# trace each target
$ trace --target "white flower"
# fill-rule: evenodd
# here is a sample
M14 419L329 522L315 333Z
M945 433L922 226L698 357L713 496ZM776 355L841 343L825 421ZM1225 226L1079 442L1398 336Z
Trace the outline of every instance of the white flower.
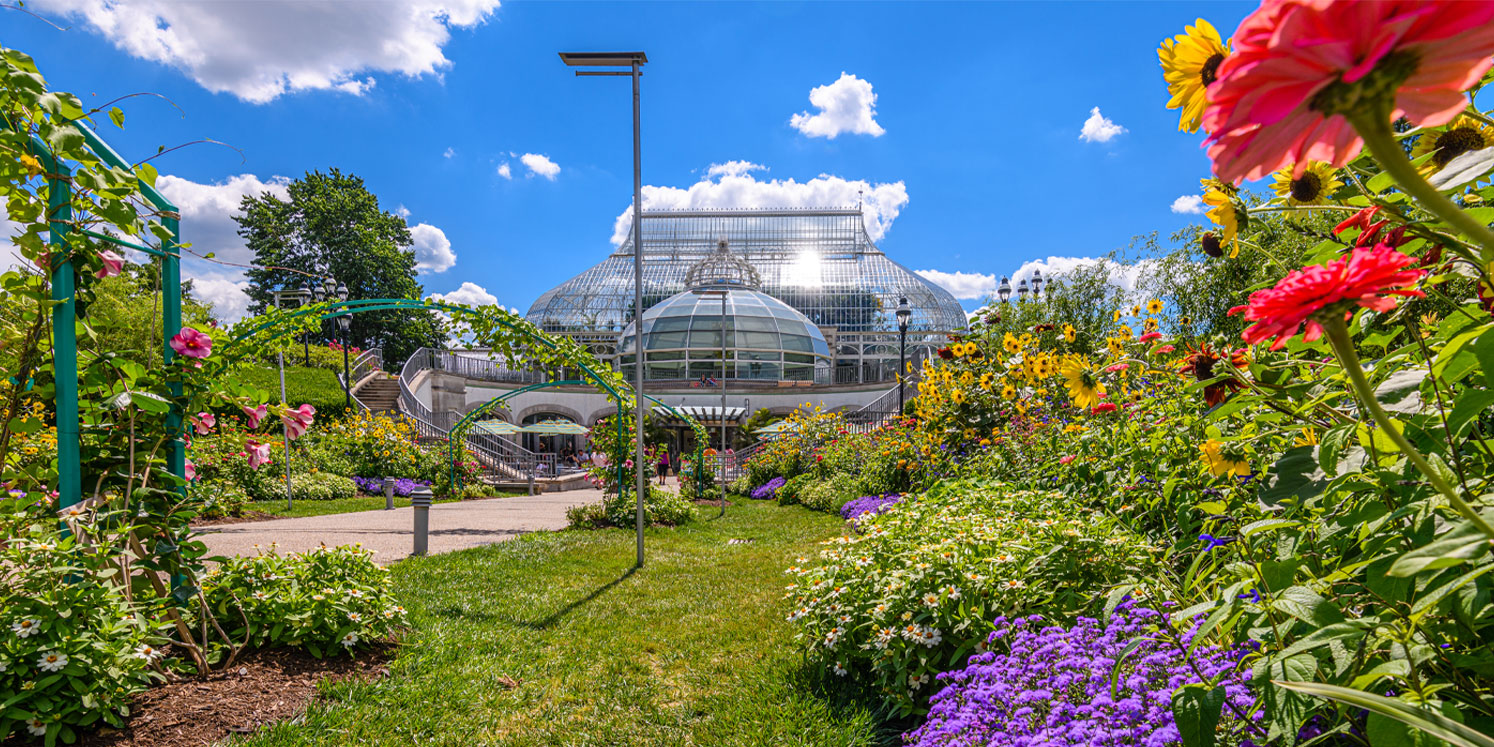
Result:
M891 628L880 628L877 633L874 640L874 644L879 650L886 649L891 640L896 637L896 632Z
M350 632L343 636L340 642L344 647L351 647L357 644L360 639L356 632Z
M912 690L916 690L929 681L929 675L925 674L921 675L911 675L910 673L908 680L909 685Z
M38 718L30 718L26 722L28 733L34 736L44 736L48 729L47 725Z
M928 593L922 596L922 602L928 607L937 607L939 604L939 598L937 594L933 593Z
M847 670L842 667L841 663L837 661L832 668L833 673L838 676L843 677L847 674Z
M38 632L39 628L39 621L35 620L21 620L11 624L11 630L19 637L24 639Z
M161 652L148 644L143 644L136 649L133 655L136 658L141 659L147 662L151 662L161 656Z
M325 598L325 596L318 594L313 594L311 598L315 601L323 601Z
M364 592L358 589L352 589L347 592L350 597L356 598L360 598L364 596Z
M256 600L263 601L268 599L268 594L263 591L255 591L251 596Z
M945 592L948 598L952 600L958 600L961 596L961 592L958 587L950 586L945 587Z
M361 622L362 617L360 613L356 612L349 612L347 616L349 620L355 622Z
M1004 588L1013 590L1025 588L1026 584L1022 581L1013 579L1003 582L1002 585Z
M53 651L42 652L36 664L43 672L54 672L58 671L68 664L68 660L67 655Z

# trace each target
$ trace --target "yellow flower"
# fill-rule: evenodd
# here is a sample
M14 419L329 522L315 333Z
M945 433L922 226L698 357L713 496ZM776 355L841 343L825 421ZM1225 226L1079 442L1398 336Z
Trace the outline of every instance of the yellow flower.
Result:
M992 388L995 378L993 374L989 372L986 372L981 375L979 382L980 389L981 388L988 391Z
M1430 175L1441 170L1456 157L1468 152L1494 147L1494 129L1466 115L1461 115L1443 129L1422 133L1411 155L1414 160L1428 153L1436 153L1420 168L1424 174ZM1488 179L1487 173L1477 181Z
M1068 424L1063 429L1064 434L1082 432L1087 429L1083 426L1078 424Z
M41 174L44 170L42 165L37 157L27 154L23 154L19 156L19 161L29 176L35 176Z
M1294 446L1307 446L1316 445L1320 442L1314 429L1310 427L1302 428L1301 435L1294 442Z
M1331 195L1343 186L1343 182L1336 178L1336 170L1328 163L1320 161L1309 161L1306 169L1300 177L1293 178L1294 165L1286 167L1274 173L1272 189L1279 199L1284 200L1288 206L1307 206L1331 203Z
M1215 81L1218 67L1229 53L1229 46L1209 22L1199 18L1194 26L1185 26L1185 33L1162 41L1158 55L1171 98L1167 105L1168 109L1181 109L1179 129L1190 133L1198 130L1206 103L1206 88Z
M1159 327L1159 321L1155 318L1148 318L1144 321L1143 328L1144 332L1151 332L1156 331Z
M1221 245L1227 244L1231 246L1230 258L1237 257L1239 250L1237 237L1239 231L1248 225L1248 214L1237 205L1232 195L1220 188L1211 186L1203 197L1203 202L1211 207L1206 216L1221 228L1218 238Z
M1250 464L1243 459L1244 454L1232 454L1227 451L1224 443L1210 438L1200 448L1202 460L1210 473L1216 477L1229 476L1245 477L1250 475Z
M1016 390L1010 383L1004 384L1001 395L1004 399L1011 400L1016 396Z
M960 389L955 389L950 392L949 397L950 401L956 405L963 404L966 399L966 396L964 391Z
M1134 336L1134 330L1128 325L1121 325L1117 331L1116 337L1123 340L1127 340Z
M1021 351L1021 345L1018 339L1009 332L1004 334L1002 345L1004 349L1010 354L1015 354Z
M1126 351L1124 346L1125 340L1122 338L1112 337L1107 339L1107 348L1112 358L1119 358L1124 357Z
M1076 328L1071 324L1065 324L1063 328L1063 335L1065 340L1071 343L1075 341L1076 337Z
M1158 299L1153 299L1147 302L1146 307L1147 313L1154 315L1161 313L1164 307L1163 302Z
M1114 310L1113 315L1112 322L1118 323L1122 319L1123 315L1120 310Z
M1082 408L1091 408L1105 396L1105 387L1099 382L1096 374L1083 359L1072 358L1060 368L1060 373L1064 376L1070 397L1074 404Z

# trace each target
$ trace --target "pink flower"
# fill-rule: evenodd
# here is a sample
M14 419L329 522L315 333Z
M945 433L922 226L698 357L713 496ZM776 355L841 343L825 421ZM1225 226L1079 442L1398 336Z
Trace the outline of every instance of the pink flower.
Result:
M311 404L303 404L297 408L286 410L282 415L282 420L286 428L288 438L293 440L300 437L312 424L316 410Z
M1138 340L1139 343L1146 343L1155 340L1160 339L1163 335L1159 332L1149 332L1142 335Z
M1126 363L1119 363L1109 366L1104 369L1107 372L1114 372L1125 371L1130 366Z
M199 359L208 357L211 352L212 341L209 336L191 327L186 327L170 339L170 347L177 353L186 357Z
M211 413L207 412L200 412L195 416L190 419L191 423L198 435L207 435L216 424L215 416Z
M1388 296L1422 297L1425 293L1409 288L1425 273L1418 269L1403 269L1417 261L1384 243L1371 248L1355 248L1349 256L1292 272L1271 288L1252 292L1248 304L1231 308L1230 314L1243 312L1245 319L1257 322L1243 332L1242 339L1253 344L1274 337L1273 349L1279 349L1306 324L1305 341L1312 342L1322 337L1321 314L1342 313L1347 321L1356 306L1383 312L1395 308L1396 302Z
M113 251L108 249L100 251L99 256L103 263L103 267L96 273L96 277L101 279L120 274L125 261L124 257Z
M1171 353L1175 351L1175 347L1169 344L1170 345L1164 345L1158 348L1156 352L1163 354Z
M269 463L271 458L270 449L270 444L262 444L252 439L246 441L245 445L248 459L248 463L251 469L257 469L261 466Z
M185 477L189 482L197 480L197 472L195 463L188 459L185 464Z
M262 421L268 414L267 406L262 404L252 409L247 407L241 407L241 410L245 413L249 420L249 429L257 429Z
M1117 405L1115 403L1107 402L1103 402L1096 405L1091 409L1091 415L1097 415L1105 413L1114 412L1118 409Z
M1060 464L1066 465L1072 462L1077 458L1073 455L1065 455L1058 460Z
M1374 91L1393 98L1390 120L1404 116L1415 125L1432 126L1448 123L1468 105L1464 95L1494 63L1494 3L1429 0L1392 0L1365 2L1322 0L1267 0L1241 23L1233 37L1235 49L1219 67L1202 120L1204 129L1213 133L1206 143L1217 177L1229 182L1258 178L1295 163L1294 176L1301 176L1310 161L1325 161L1340 168L1359 154L1364 142L1342 114L1348 111L1364 111Z

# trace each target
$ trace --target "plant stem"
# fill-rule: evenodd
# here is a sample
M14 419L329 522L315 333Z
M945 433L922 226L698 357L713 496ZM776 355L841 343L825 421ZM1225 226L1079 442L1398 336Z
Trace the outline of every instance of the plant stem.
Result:
M1477 513L1458 493L1457 489L1443 478L1403 435L1380 406L1362 368L1344 320L1336 313L1321 321L1327 336L1354 391L1365 408L1388 438L1397 445L1407 458L1448 501L1462 515L1489 537L1494 538L1494 528Z
M1405 154L1390 128L1388 118L1372 112L1347 115L1348 119L1363 139L1372 156L1392 177L1400 188L1419 202L1421 206L1482 246L1485 261L1494 261L1494 231L1461 209L1448 198L1424 180Z

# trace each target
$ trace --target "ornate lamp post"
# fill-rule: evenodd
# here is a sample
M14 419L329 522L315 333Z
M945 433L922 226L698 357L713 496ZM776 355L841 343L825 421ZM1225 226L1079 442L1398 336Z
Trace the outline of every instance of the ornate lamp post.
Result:
M903 375L906 369L905 353L907 332L912 313L911 308L906 297L900 297L895 313L899 332L899 363L897 372L898 390L898 417L901 417L904 410L904 380Z
M1031 280L1033 295L1035 300L1040 296L1043 283L1044 283L1040 270L1035 269Z
M318 303L331 299L335 299L342 302L348 301L349 291L345 284L339 282L334 278L326 277L321 285L313 285L312 290L315 299ZM344 365L344 375L345 407L350 408L351 404L349 363L347 337L351 321L350 316L346 315L336 318L336 325L339 332L340 343L343 349Z
M997 290L1000 301L1004 304L1008 302L1012 292L1012 288L1008 276L1002 276L1001 283Z
M1024 279L1019 283L1017 290L1019 302L1025 301L1029 290L1028 281Z

